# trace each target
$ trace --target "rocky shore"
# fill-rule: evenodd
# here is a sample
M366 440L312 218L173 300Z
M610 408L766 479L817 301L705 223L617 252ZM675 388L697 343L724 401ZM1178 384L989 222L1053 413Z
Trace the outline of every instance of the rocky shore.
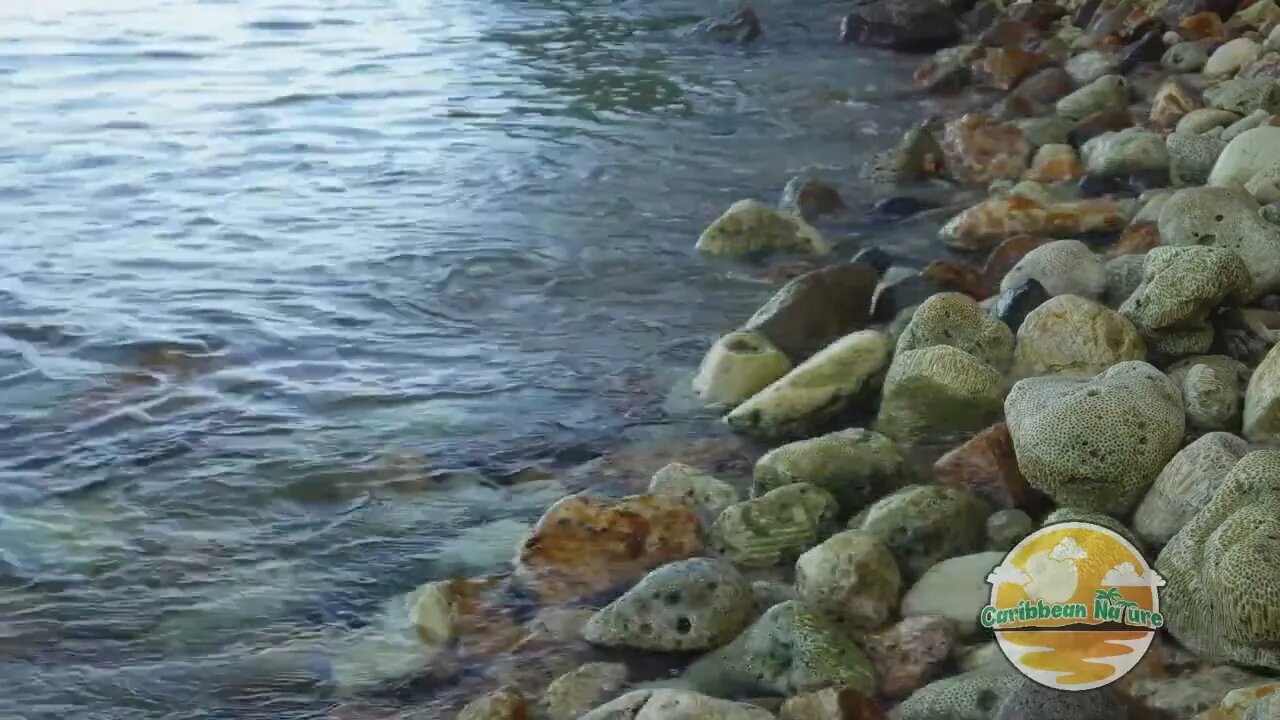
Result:
M515 551L510 575L432 582L390 606L381 631L412 651L414 663L362 669L375 682L433 665L517 659L492 690L460 710L462 720L768 720L980 720L1055 719L1253 720L1280 714L1280 503L1280 410L1280 47L1280 9L1273 0L1031 0L861 0L839 28L843 41L928 54L915 75L920 93L953 99L962 112L922 123L866 166L864 177L895 192L891 213L913 212L913 187L986 188L987 198L953 215L938 231L939 259L922 268L900 266L892 247L865 246L847 261L813 223L846 207L836 187L815 178L795 178L776 204L744 198L708 225L695 247L730 259L806 260L806 269L709 349L691 385L735 433L765 447L745 483L678 461L654 473L646 492L619 498L587 491L555 502ZM1166 628L1135 672L1101 691L1049 692L1017 674L976 620L990 590L984 577L1009 549L1036 528L1066 519L1100 523L1131 539L1168 582L1161 595ZM726 42L752 42L769 30L750 10L708 27ZM637 674L655 661L677 672Z

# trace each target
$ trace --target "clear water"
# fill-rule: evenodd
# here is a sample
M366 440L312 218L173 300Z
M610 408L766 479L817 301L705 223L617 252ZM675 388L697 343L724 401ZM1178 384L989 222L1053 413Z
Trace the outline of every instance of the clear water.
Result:
M691 248L701 227L737 198L774 199L792 173L815 168L842 187L852 211L822 228L853 253L874 193L857 185L856 167L922 113L920 107L875 102L875 90L902 83L912 62L836 44L840 3L757 2L767 39L746 49L689 34L696 20L726 8L694 0L21 0L0 4L0 551L0 718L321 718L331 710L322 657L272 677L256 654L303 636L356 626L390 597L434 578L502 570L522 529L562 492L559 472L646 433L672 443L713 432L708 418L678 397L705 348L773 292L758 268L701 259ZM927 256L927 233L904 229L884 241Z

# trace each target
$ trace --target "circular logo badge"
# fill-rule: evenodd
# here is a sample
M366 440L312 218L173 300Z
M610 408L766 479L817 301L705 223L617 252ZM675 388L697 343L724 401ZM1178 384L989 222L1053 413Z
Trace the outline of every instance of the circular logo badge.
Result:
M981 610L980 625L993 630L1004 654L1020 672L1041 685L1059 690L1084 691L1108 685L1132 670L1147 652L1164 620L1159 611L1158 590L1165 583L1132 544L1110 529L1089 523L1067 522L1043 527L1021 541L986 578L992 587L989 604Z

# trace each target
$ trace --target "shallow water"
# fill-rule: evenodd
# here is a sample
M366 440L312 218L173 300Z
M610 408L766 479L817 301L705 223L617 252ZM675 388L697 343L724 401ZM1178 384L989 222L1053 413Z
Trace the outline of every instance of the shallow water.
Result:
M0 137L0 657L0 718L311 718L329 713L323 658L272 676L257 653L309 634L358 627L388 599L431 579L501 570L526 524L562 492L561 471L638 438L673 444L715 431L680 391L711 339L743 319L774 290L751 265L712 262L691 250L699 230L736 198L775 199L790 175L814 168L841 186L852 208L844 219L820 225L850 254L870 235L917 258L935 252L920 227L874 228L859 220L876 196L857 185L856 167L923 113L916 105L878 103L876 92L903 82L913 62L836 44L840 3L757 2L767 39L746 49L689 35L696 20L725 8L692 0L319 0L64 0L0 6L0 74L6 122Z

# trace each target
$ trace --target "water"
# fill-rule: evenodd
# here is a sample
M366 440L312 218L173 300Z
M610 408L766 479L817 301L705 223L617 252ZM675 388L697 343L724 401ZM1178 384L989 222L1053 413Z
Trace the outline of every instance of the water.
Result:
M313 0L17 0L0 10L0 447L0 718L323 718L332 706L321 666L265 678L256 654L306 635L356 627L389 598L433 578L502 570L523 527L562 492L561 471L643 436L674 443L713 432L709 418L678 397L705 348L773 292L754 267L701 259L691 248L699 230L734 199L774 199L790 174L814 167L842 185L853 211L823 228L852 253L871 194L856 187L855 168L922 112L916 106L876 104L873 90L901 82L913 62L836 44L840 3L758 2L768 37L749 49L688 35L693 22L724 7L694 0ZM888 238L919 257L929 251L909 228Z

